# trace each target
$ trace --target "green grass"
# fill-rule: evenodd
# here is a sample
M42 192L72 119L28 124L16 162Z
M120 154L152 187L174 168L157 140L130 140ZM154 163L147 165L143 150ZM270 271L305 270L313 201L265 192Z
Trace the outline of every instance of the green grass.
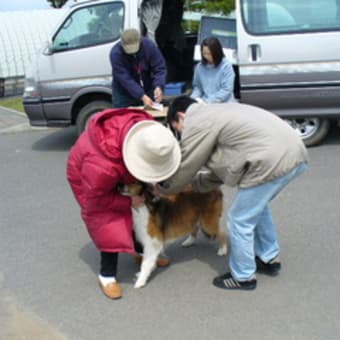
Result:
M0 106L1 106L18 111L23 112L24 112L24 109L21 97L14 97L12 98L0 99Z

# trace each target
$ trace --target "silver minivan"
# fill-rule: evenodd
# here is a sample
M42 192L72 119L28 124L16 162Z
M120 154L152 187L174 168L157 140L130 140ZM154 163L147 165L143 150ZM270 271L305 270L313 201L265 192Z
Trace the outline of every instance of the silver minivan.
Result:
M257 1L249 0L237 0L235 16L226 18L215 16L203 16L201 19L198 43L195 48L195 61L200 59L199 43L208 36L217 36L223 45L226 57L232 62L236 73L235 84L235 96L241 102L265 108L275 113L287 121L300 135L307 146L315 145L321 142L327 134L332 120L339 122L340 114L340 0L261 0Z
M111 68L109 57L110 51L120 38L120 34L124 29L133 27L138 29L145 35L156 40L167 62L168 74L167 83L175 83L191 79L193 66L193 50L197 37L190 34L179 34L181 22L181 13L184 3L174 6L174 2L165 2L150 0L94 0L78 2L66 11L51 36L47 45L32 63L25 76L25 88L23 96L23 104L31 125L57 127L76 125L79 133L83 131L90 116L95 113L104 109L112 107Z
M237 61L239 76L240 101L268 109L287 120L301 135L307 145L314 145L320 142L326 135L330 127L329 118L339 120L340 110L340 0L335 0L238 0L236 16L237 34Z

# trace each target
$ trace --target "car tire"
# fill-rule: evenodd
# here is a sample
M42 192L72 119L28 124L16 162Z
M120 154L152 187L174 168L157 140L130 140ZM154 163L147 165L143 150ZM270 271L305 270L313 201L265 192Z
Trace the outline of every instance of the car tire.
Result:
M290 118L292 119L286 118L284 119L292 128L298 132L304 143L307 147L319 145L326 136L330 128L330 121L327 119L309 117L306 118Z
M76 120L76 124L78 135L80 135L86 128L89 121L89 118L94 114L103 110L110 108L112 108L112 103L104 100L98 100L91 102L83 107L80 111L78 115Z

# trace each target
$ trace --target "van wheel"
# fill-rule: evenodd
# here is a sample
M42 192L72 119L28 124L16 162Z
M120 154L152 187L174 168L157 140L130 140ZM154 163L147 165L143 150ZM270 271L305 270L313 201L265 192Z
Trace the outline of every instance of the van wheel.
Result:
M330 127L330 123L328 119L312 118L294 118L290 119L286 118L284 120L298 132L304 143L307 147L316 145L320 143L324 139L328 132Z
M79 136L86 128L89 121L89 119L92 115L105 109L112 108L112 103L109 102L104 100L98 100L91 102L83 107L80 111L77 117L76 122L77 130Z

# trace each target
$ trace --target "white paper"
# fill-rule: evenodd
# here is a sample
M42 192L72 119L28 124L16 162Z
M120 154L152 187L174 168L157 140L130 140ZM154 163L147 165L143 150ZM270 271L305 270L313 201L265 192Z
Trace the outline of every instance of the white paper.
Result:
M164 107L163 108L163 104L155 102L153 102L152 107L154 109L158 111L163 111Z

